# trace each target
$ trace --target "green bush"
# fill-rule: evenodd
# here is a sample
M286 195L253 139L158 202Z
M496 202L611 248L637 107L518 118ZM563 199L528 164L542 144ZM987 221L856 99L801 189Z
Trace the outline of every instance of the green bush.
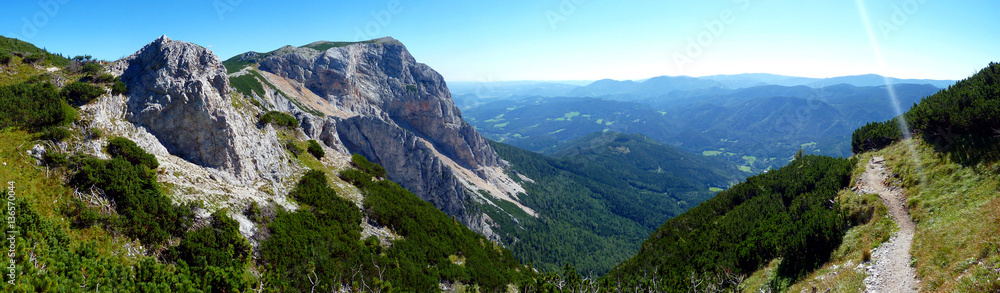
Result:
M295 156L297 157L303 153L304 149L299 146L292 140L288 140L285 144L285 148Z
M347 169L340 172L338 177L347 182L357 186L365 186L372 182L372 175L363 171L352 169Z
M913 134L920 135L927 141L934 144L938 151L950 152L953 159L963 164L972 165L984 160L995 161L1000 160L1000 105L1000 63L992 63L976 74L930 96L926 97L902 115ZM856 130L852 136L852 148L855 153L882 148L904 137L896 120L870 123Z
M777 271L783 277L795 279L823 264L840 242L851 223L834 199L839 191L850 184L851 173L857 161L844 159L807 155L782 168L749 178L745 181L717 194L717 196L666 222L646 240L638 254L618 266L604 278L608 280L648 280L646 273L658 272L661 287L685 291L691 284L690 275L723 269L748 276L775 258L782 258Z
M83 64L80 69L81 73L83 73L86 75L91 76L95 76L101 72L103 70L101 66L95 62L90 62Z
M337 196L328 185L326 176L320 171L308 171L289 195L298 202L308 207L292 213L281 211L268 227L271 236L261 244L261 259L269 270L265 278L280 291L308 291L313 288L307 277L314 275L325 281L317 285L316 291L329 291L341 285L349 285L356 289L410 292L426 292L437 291L439 281L459 282L480 287L489 292L505 290L507 284L516 284L532 273L516 261L508 250L497 247L408 191L387 180L370 182L371 174L351 169L340 174L355 174L369 178L368 183L359 186L366 196L364 206L370 216L378 217L377 223L390 227L402 237L387 248L381 247L377 238L360 239L361 214L353 203ZM467 259L463 266L452 264L449 256L459 256ZM361 288L362 282L371 288Z
M509 250L496 247L491 242L460 224L430 204L398 185L388 180L382 180L359 186L365 194L364 207L373 221L392 228L406 240L394 242L394 246L385 253L398 264L398 268L390 276L393 285L408 290L423 291L436 290L436 284L442 279L449 281L458 281L483 287L487 291L503 291L508 283L518 283L522 277L516 270L527 270L521 266ZM467 258L464 267L455 265L448 258L453 255Z
M294 117L289 114L283 112L273 111L269 111L264 114L260 119L260 123L265 124L273 124L279 126L294 128L299 126L298 122Z
M125 83L120 80L116 79L112 87L112 94L117 95L121 95L126 93L127 91L127 87Z
M379 178L386 178L386 170L381 166L377 164L371 162L366 159L363 155L359 154L353 154L351 160L351 164L362 171L372 175Z
M252 202L244 212L244 215L249 219L255 223L263 223L264 217L263 212L259 206L256 202Z
M162 193L156 179L156 173L149 168L158 165L155 158L125 138L114 138L109 141L108 152L112 155L112 160L102 160L85 156L74 156L67 165L78 172L73 176L72 183L80 188L99 187L116 203L116 210L120 216L111 225L127 236L136 238L148 245L157 245L171 236L181 236L190 225L193 218L192 206L175 206L168 197Z
M253 105L260 109L264 109L263 105L255 98L251 97L248 98Z
M0 36L0 52L6 52L10 54L19 56L32 55L38 55L31 58L37 59L36 62L44 60L53 66L62 67L66 66L71 62L61 55L51 54L45 50L37 47L25 41Z
M141 148L134 142L126 138L120 137L110 138L108 142L107 151L113 158L121 157L135 165L143 165L150 169L156 169L158 166L158 161L154 155L150 154Z
M245 74L239 76L230 78L230 85L238 92L244 94L242 95L251 96L256 95L260 97L264 96L266 92L264 86L257 78L258 78L257 74Z
M55 142L59 142L64 140L68 138L72 135L69 130L61 127L51 126L44 128L41 132L40 139L47 140Z
M106 73L104 73L99 75L94 78L94 82L99 83L109 83L115 81L116 79L113 75Z
M311 208L291 213L279 211L278 215L268 226L271 236L260 245L261 261L267 264L273 275L275 286L284 291L293 291L289 288L296 288L302 291L308 291L311 285L306 276L314 273L321 279L326 281L320 284L321 291L329 291L350 279L349 270L353 266L363 267L364 262L373 261L366 258L361 258L360 226L361 218L360 212L354 204L336 195L335 191L329 187L325 174L312 169L303 176L289 195L297 201Z
M871 122L853 132L852 137L852 151L857 154L867 151L877 150L885 147L889 145L893 142L903 138L903 134L899 127L899 123L894 119L883 122Z
M33 53L35 54L30 54L23 57L22 62L22 63L27 64L33 64L43 60L45 57L45 55L41 53Z
M239 232L239 224L223 212L219 211L212 214L212 220L211 225L188 232L178 246L174 248L172 252L175 257L186 262L189 266L202 268L211 266L222 268L238 268L242 269L249 259L251 251L251 247L247 241Z
M79 171L72 180L74 184L82 188L93 186L101 188L116 204L116 209L120 217L113 225L127 236L137 238L145 245L158 245L171 236L180 236L191 224L193 213L190 206L179 206L172 204L171 200L162 193L156 180L156 174L145 165L136 165L119 156L109 160L101 160L90 157L75 159Z
M13 55L7 52L0 52L0 65L5 65L9 64L12 60L13 59Z
M62 96L70 103L76 105L83 105L88 103L105 93L103 88L82 82L74 82L65 86L62 90Z
M17 84L6 86L0 86L0 127L17 126L37 128L58 125L65 122L67 111L63 108L65 104L60 96L57 88L49 82L29 84Z
M61 153L53 151L48 151L43 154L43 160L47 166L48 165L54 167L66 166L69 162L68 156L65 153Z
M322 218L329 218L341 223L356 225L360 224L361 214L357 207L352 203L341 197L337 196L335 191L328 186L326 174L316 170L310 170L302 177L296 186L289 194L293 198L297 201L308 205L313 208L313 212Z
M325 152L317 141L313 140L309 140L308 142L307 151L313 156L318 159L321 159L324 155L325 157Z
M50 84L55 78L55 76L51 73L46 72L44 73L38 74L30 77L26 80L23 82L28 84L41 83L49 82Z

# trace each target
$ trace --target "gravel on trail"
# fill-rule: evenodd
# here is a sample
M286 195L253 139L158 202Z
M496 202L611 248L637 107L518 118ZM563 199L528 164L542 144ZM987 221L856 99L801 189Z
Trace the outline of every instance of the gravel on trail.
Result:
M873 157L869 162L856 187L861 193L878 193L889 213L899 227L899 231L895 233L888 242L882 244L872 252L872 260L867 268L867 276L864 281L866 287L865 292L917 292L919 284L914 268L910 266L911 255L910 250L915 230L915 224L910 218L905 206L905 196L901 188L887 186L890 174L885 165L885 159L881 157Z

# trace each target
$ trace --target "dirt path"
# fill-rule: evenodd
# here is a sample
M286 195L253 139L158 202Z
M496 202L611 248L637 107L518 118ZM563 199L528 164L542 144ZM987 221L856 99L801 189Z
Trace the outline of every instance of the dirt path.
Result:
M884 157L873 157L869 162L856 187L863 193L878 193L888 211L899 227L899 231L892 236L889 241L878 247L872 254L872 263L867 269L868 276L865 278L866 292L917 292L918 282L915 271L910 265L910 250L915 229L915 224L910 218L905 208L905 198L901 189L887 186L887 182L890 172L886 169Z

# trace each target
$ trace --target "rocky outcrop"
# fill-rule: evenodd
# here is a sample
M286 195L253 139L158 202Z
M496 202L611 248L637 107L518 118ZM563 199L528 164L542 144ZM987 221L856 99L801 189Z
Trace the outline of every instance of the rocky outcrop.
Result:
M306 47L299 48L287 46L263 56L254 54L260 70L275 84L294 85L283 91L309 92L299 100L302 105L314 98L336 109L335 113L320 109L328 115L322 123L309 114L297 115L306 133L332 146L340 142L349 152L362 154L385 167L389 178L480 233L490 237L492 221L479 211L478 205L489 204L495 200L507 200L533 214L515 201L517 194L524 191L502 171L506 165L478 132L463 120L460 111L454 104L442 76L426 65L416 61L401 43L391 38L374 40L320 51ZM483 197L480 189L494 198Z
M254 117L237 112L232 104L226 71L221 62L210 50L194 44L178 41L162 36L132 55L117 61L108 70L127 84L125 119L148 130L172 154L198 165L220 171L218 176L225 176L227 180L247 184L263 179L277 182L290 175L290 167L285 153L272 128L256 129Z
M410 130L432 142L441 152L465 167L475 169L481 166L495 166L500 164L499 158L472 126L463 121L460 111L454 105L442 76L425 64L417 63L401 43L391 38L382 38L372 42L332 48L321 53L309 48L284 47L269 58L260 61L260 69L303 84L313 92L339 108L360 115L376 116Z
M450 214L464 218L467 213L465 203L470 200L463 186L458 180L451 169L447 167L423 139L397 126L370 116L356 116L338 121L337 128L340 138L348 149L380 163L390 174L390 179L418 195L438 208Z

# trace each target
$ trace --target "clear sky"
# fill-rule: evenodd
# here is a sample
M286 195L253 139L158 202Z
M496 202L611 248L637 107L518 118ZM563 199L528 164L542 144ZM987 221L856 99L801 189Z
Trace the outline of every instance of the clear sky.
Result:
M397 0L353 1L257 1L253 0L137 1L30 0L6 2L0 14L0 35L23 39L58 53L70 55L89 54L108 61L129 55L161 35L210 47L222 60L246 51L269 51L284 45L303 45L317 40L348 41L392 35L404 43L417 60L430 65L451 81L642 79L662 75L685 75L694 76L759 72L812 77L822 77L874 73L903 78L959 79L969 76L993 61L1000 61L1000 0L817 0L813 1L745 0L698 1L662 0L606 1L590 0L507 0L425 1Z

